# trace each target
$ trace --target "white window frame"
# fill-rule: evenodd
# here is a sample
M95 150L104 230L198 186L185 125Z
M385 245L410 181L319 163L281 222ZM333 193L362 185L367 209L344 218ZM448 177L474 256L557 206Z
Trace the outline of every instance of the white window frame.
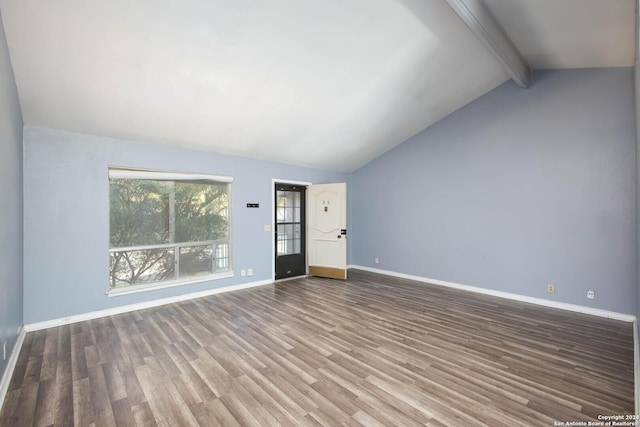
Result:
M129 251L170 247L180 248L196 245L202 246L213 245L214 249L217 243L224 242L228 244L228 255L229 271L214 273L205 275L145 284L138 284L117 288L109 287L105 294L110 297L191 284L234 277L232 253L232 215L231 211L232 201L231 197L233 177L220 175L164 171L160 170L125 168L125 167L109 166L108 171L108 179L162 180L167 181L206 181L229 184L228 189L228 234L227 239L196 242L165 243L165 244L109 248L109 254L120 251ZM179 255L175 254L176 259L179 263ZM111 242L109 237L109 247Z

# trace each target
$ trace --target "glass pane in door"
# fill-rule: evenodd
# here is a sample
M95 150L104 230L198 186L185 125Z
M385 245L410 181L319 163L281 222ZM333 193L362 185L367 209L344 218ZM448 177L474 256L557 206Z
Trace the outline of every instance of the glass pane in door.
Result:
M306 264L304 227L305 203L304 195L307 187L284 184L276 184L275 192L276 200L275 212L276 224L275 243L276 261L276 278L292 277L306 273Z
M277 228L277 255L287 255L300 253L301 249L301 225L299 222L287 221L278 221ZM292 208L282 208L284 213L282 217L287 219L287 211ZM296 215L299 219L299 206L297 209L293 209L292 212L296 212ZM294 219L293 213L289 218Z

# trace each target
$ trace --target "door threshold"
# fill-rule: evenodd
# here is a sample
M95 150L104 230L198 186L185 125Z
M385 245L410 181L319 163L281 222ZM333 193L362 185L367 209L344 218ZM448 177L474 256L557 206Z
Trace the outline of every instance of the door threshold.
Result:
M282 282L289 281L297 279L310 277L310 275L306 274L304 275L302 275L290 277L274 280L274 283L278 283Z

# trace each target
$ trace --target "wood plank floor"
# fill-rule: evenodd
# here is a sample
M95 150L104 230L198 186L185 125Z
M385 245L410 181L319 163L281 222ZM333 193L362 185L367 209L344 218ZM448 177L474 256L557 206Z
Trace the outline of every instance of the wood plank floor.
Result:
M632 324L551 309L369 273L351 270L349 281L306 278L28 333L0 416L0 426L198 426L338 425L352 426L401 425L464 426L552 426L557 422L597 420L598 415L633 414L633 339Z

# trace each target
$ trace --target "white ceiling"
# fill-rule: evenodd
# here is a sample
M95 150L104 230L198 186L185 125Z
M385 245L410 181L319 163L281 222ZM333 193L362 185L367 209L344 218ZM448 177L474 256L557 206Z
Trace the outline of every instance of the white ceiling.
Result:
M509 79L507 73L443 0L270 0L197 0L165 2L154 0L0 0L0 4L25 124L170 145L334 170L352 171ZM633 66L635 43L635 0L486 0L487 6L532 68L555 68Z

